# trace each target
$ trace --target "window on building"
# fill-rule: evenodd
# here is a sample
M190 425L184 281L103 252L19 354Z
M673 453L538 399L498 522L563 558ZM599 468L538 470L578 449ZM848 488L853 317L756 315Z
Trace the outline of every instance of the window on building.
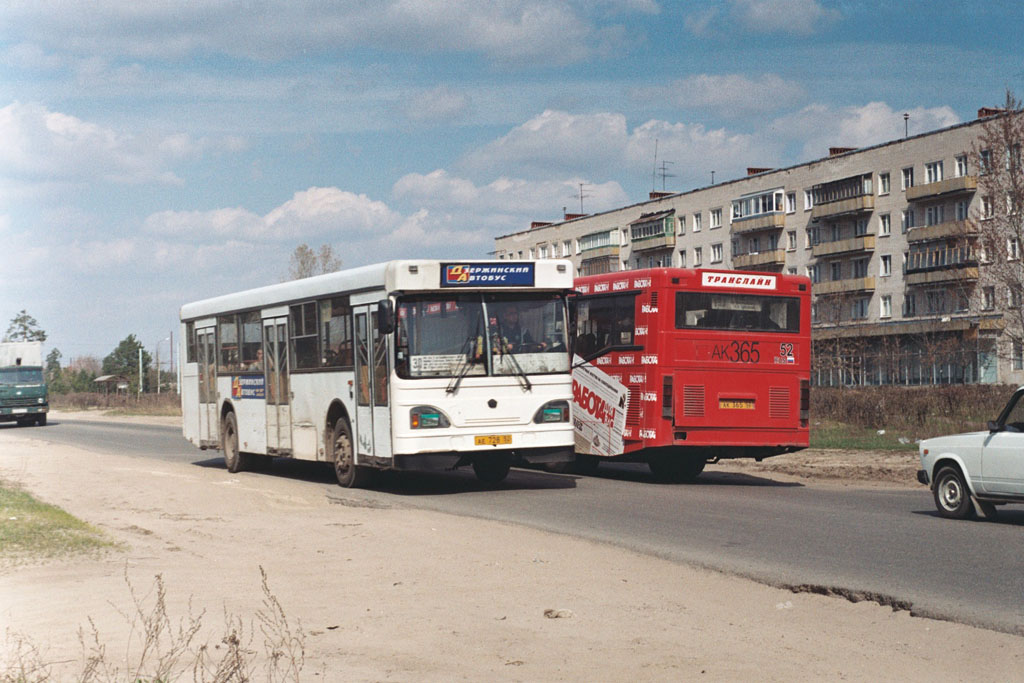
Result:
M905 233L915 226L914 210L909 209L902 212L901 217L901 228L903 233Z
M860 218L855 223L855 236L865 236L868 232L868 218Z
M747 253L759 253L759 238L753 237L748 239L748 249ZM732 254L739 254L739 239L732 239Z
M685 216L681 215L677 218L678 224L678 235L685 235L685 222L686 224Z
M944 206L940 204L938 205L928 206L926 209L926 214L925 225L928 226L936 225L944 222Z
M912 317L916 316L916 294L911 293L904 296L903 307L903 318Z
M806 211L812 209L814 204L813 199L813 194L812 190L804 190L804 210Z
M796 209L796 192L791 192L786 195L786 213L795 213Z
M714 229L722 227L722 212L721 208L720 208L710 210L710 229Z
M985 175L989 173L992 167L991 160L991 150L987 149L982 149L979 153L979 168L978 170L980 175Z
M853 278L862 278L867 277L869 261L869 258L859 258L852 261L853 269Z
M1012 341L1012 366L1013 370L1020 370L1024 369L1024 344L1019 341Z
M567 257L571 256L572 250L572 240L567 240L562 242L561 257Z
M887 255L881 255L880 260L880 276L886 277L891 275L891 255L885 254Z
M684 249L679 251L679 267L683 268L687 268L686 254L686 250Z
M806 276L810 279L812 283L819 283L819 269L817 265L812 265L806 267Z
M580 251L584 251L611 246L613 238L613 231L608 230L589 234L580 237L578 242Z
M880 299L880 317L884 319L891 318L892 312L892 299L891 295L883 295Z
M529 259L534 261L535 257L535 249L530 247L529 252Z
M1021 154L1022 148L1020 142L1007 147L1006 154L1005 168L1009 171L1013 171L1020 168L1021 164Z
M914 178L913 167L907 167L902 170L902 180L901 189L904 191L909 188L914 186Z
M959 200L955 202L956 220L961 221L967 220L969 208L969 200Z
M868 314L869 298L865 297L860 297L855 299L852 303L851 317L856 320L865 319Z
M784 196L780 189L743 197L732 202L731 214L732 220L735 220L784 211Z
M943 161L936 161L934 162L930 162L925 164L926 178L926 183L935 183L943 180Z
M830 263L831 281L837 281L842 279L842 262L838 261L834 261Z
M694 267L698 267L702 265L702 247L695 247L693 250L693 263Z
M797 247L797 234L795 230L793 231L787 231L787 251L795 251Z
M1018 237L1012 237L1007 240L1007 258L1012 261L1020 259L1020 253L1021 249L1020 245L1020 241Z
M879 236L887 236L891 234L891 215L887 213L885 214L880 214L879 219Z
M541 245L537 247L538 259L543 259L547 258L547 252L548 250L547 245Z
M796 275L798 271L796 267L788 267L786 273L792 275Z
M702 227L702 214L698 213L692 215L692 231L696 233L701 231Z
M994 204L991 196L986 195L981 197L981 214L982 218L992 218L994 215Z
M879 177L879 195L886 195L890 193L890 173L880 173L878 177Z
M723 260L723 251L721 243L711 244L711 263L721 263Z
M1008 289L1008 300L1013 308L1018 309L1022 308L1022 303L1024 303L1024 293L1022 293L1022 289L1020 284L1013 284Z
M967 175L967 154L962 154L955 157L955 177L962 177Z
M994 286L985 286L982 291L982 310L993 310L995 307L995 290Z

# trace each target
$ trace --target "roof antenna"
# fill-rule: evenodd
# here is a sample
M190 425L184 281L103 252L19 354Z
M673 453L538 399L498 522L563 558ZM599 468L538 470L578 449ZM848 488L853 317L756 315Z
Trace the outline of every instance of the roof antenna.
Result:
M654 162L654 167L652 173L652 192L656 191L657 166L658 150L658 137L655 141Z

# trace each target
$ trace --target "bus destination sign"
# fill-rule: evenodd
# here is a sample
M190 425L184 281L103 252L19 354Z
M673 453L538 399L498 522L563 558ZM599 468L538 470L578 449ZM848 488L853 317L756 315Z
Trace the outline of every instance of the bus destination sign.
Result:
M534 263L519 263L510 264L480 263L441 263L441 279L440 286L445 287L512 287L533 286L535 281L534 272Z
M742 273L708 272L701 272L702 278L701 286L761 290L776 290L776 275L757 275Z

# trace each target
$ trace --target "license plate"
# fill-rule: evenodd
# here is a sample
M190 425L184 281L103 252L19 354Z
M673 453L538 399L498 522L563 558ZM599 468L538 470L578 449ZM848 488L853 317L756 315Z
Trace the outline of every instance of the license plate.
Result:
M753 410L755 407L755 401L752 399L732 399L734 400L719 399L719 408L725 410Z
M474 440L475 445L489 445L493 446L502 445L510 445L512 442L512 436L509 434L503 434L499 435L494 435L476 436Z
M15 408L13 409L12 410L12 414L21 414L26 413L29 411L25 408Z

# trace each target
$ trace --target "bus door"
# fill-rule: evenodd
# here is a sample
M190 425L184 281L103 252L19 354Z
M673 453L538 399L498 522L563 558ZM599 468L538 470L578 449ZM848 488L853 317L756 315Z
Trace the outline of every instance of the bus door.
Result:
M198 367L199 401L199 438L201 444L216 444L219 440L217 412L216 361L215 326L195 329Z
M263 319L263 346L264 374L266 385L266 411L267 449L268 453L282 454L291 451L290 390L287 344L287 317Z
M356 433L357 453L361 456L390 459L392 454L391 447L391 431L389 402L388 337L380 335L376 323L375 307L363 305L353 307L356 352L355 357L356 422L355 429Z

